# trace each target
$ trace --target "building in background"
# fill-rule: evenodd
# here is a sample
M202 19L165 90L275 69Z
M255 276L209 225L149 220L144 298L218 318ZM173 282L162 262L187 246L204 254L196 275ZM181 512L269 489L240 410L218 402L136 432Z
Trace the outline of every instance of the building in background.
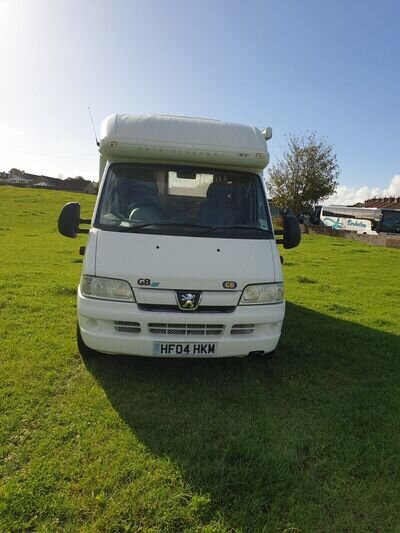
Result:
M39 189L46 189L59 190L73 192L78 192L90 194L97 194L98 183L87 180L80 176L73 178L62 179L41 175L37 175L17 170L12 168L10 172L0 172L0 185L10 185L34 188Z
M400 209L400 197L386 197L382 198L375 198L369 199L362 203L358 203L353 206L355 207L362 207L377 208L381 208Z

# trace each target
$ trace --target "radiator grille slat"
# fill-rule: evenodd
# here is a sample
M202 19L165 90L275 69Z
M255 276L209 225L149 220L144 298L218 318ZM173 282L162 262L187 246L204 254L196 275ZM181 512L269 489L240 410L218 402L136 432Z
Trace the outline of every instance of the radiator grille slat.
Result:
M224 325L218 324L188 324L182 323L176 324L172 323L149 323L148 328L150 334L159 335L163 335L206 336L221 336L224 330Z
M230 313L235 310L235 306L218 306L206 305L208 306L200 305L196 311L184 311L178 307L178 305L155 304L141 303L137 303L138 307L140 310L152 312L170 312L193 313Z

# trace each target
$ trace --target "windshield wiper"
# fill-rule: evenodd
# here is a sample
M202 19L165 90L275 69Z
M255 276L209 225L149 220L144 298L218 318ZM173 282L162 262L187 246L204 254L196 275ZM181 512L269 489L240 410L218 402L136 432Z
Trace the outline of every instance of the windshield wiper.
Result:
M260 228L259 226L241 225L233 225L231 226L221 226L211 227L208 229L204 231L197 233L196 234L196 235L201 236L207 234L220 231L241 230L247 230L260 232L271 235L271 231L267 229Z
M119 227L119 231L124 232L135 232L142 229L147 228L154 227L156 228L160 226L163 227L179 227L198 228L208 230L212 229L212 227L207 225L191 224L187 223L169 222L154 222L150 223L142 224L130 226L129 227L125 226Z

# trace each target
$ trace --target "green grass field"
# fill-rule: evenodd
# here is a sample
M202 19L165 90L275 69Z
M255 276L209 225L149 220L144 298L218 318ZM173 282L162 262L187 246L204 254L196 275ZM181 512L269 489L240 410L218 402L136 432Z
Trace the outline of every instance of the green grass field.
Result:
M81 200L83 217L90 214L95 197L57 192L0 187L0 531L149 531L154 532L297 531L400 531L400 286L399 282L400 250L370 247L349 241L321 236L305 236L299 248L284 252L287 314L281 345L274 359L253 358L206 361L155 360L105 356L82 362L75 344L75 294L82 262L77 250L85 241L84 235L73 241L60 236L56 229L58 213L65 201Z

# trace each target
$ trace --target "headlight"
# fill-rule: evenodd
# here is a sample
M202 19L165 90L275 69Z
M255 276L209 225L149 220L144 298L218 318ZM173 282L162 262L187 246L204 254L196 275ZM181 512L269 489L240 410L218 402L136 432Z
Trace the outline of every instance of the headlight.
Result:
M239 305L245 305L268 304L277 303L283 301L283 283L269 283L267 284L248 285L243 291Z
M131 287L127 281L115 279L83 275L81 282L81 292L86 297L113 300L135 302L134 294Z

